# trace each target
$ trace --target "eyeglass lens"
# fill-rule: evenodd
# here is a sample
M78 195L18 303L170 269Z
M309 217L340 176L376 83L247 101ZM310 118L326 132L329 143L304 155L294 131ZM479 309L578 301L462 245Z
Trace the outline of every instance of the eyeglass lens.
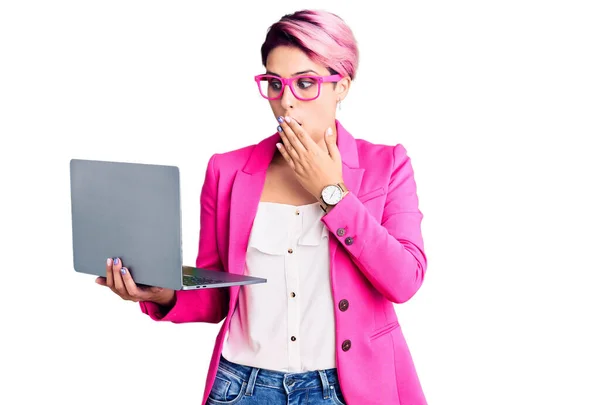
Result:
M300 99L314 99L319 93L320 84L316 79L308 77L299 77L294 79L292 84L293 88L293 93L295 93L296 97ZM259 80L260 91L263 97L272 98L277 98L282 94L283 84L278 78L270 77L262 77L260 81Z

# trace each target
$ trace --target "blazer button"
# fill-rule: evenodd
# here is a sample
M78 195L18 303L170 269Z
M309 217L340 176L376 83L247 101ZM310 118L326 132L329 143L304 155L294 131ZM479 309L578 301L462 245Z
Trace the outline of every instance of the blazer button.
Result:
M339 302L339 309L342 311L346 311L348 309L349 305L349 304L348 300L344 299Z
M342 345L342 350L344 351L348 351L350 349L351 345L351 341L349 340L345 340Z
M338 228L337 231L337 235L340 236L340 237L345 235L345 229L343 228Z
M353 238L351 237L347 237L345 240L346 245L352 245L353 243Z

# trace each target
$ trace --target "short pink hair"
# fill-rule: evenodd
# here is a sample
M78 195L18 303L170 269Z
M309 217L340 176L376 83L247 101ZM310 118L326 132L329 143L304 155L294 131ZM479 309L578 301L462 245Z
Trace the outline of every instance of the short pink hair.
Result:
M331 74L339 74L344 77L349 76L352 81L356 74L359 56L356 40L350 28L339 16L329 12L318 10L302 10L291 14L284 15L280 20L269 27L265 41L261 47L262 64L266 67L267 57L271 50L280 45L297 47L306 53L311 60L327 67Z

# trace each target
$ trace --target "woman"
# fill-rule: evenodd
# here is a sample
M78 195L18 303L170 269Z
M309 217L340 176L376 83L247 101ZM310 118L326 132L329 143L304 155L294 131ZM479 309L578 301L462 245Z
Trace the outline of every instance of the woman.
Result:
M267 278L267 284L185 291L137 287L119 258L107 260L107 277L98 280L125 299L140 302L142 311L153 319L174 322L224 322L218 335L206 382L203 404L391 404L414 405L427 404L392 304L408 301L420 287L427 267L420 227L422 220L411 163L404 147L374 144L352 136L335 117L336 107L347 95L357 69L358 53L353 33L338 16L326 12L304 10L283 17L269 29L261 51L266 73L255 77L261 95L268 100L277 122L277 132L255 145L210 157L201 194L201 221L197 267Z

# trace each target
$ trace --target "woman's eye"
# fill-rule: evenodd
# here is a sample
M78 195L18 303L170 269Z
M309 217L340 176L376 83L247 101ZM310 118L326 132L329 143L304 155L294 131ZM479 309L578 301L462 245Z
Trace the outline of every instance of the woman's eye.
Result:
M305 89L309 88L313 83L312 81L308 80L302 80L298 82L300 88Z

